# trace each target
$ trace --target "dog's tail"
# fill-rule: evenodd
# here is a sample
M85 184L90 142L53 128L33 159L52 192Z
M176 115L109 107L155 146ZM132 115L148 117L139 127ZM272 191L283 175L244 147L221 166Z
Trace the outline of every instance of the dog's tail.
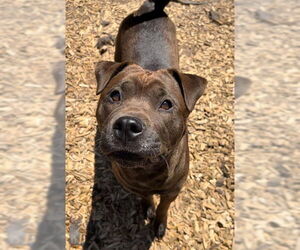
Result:
M146 0L139 9L135 12L134 11L134 16L141 16L141 15L153 12L163 12L164 8L170 3L168 2L173 2L182 4L187 5L203 5L209 3L207 2L197 2L186 0Z
M155 11L164 11L162 10L166 7L165 6L169 4L169 2L173 1L171 0L152 0L155 4Z
M171 0L146 0L139 9L135 12L134 11L134 16L141 16L145 14L147 14L153 12L163 12L163 10L165 7Z

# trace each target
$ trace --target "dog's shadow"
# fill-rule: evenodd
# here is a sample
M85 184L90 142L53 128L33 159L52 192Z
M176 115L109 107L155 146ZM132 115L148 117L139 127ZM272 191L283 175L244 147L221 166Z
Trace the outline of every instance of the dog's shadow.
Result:
M92 209L87 229L86 238L83 249L149 249L154 239L154 235L151 224L145 222L139 198L135 195L128 192L122 188L115 178L111 170L111 166L104 156L98 152L97 148L98 146L99 136L98 131L95 137L95 163L94 167L95 171L94 184L92 198Z

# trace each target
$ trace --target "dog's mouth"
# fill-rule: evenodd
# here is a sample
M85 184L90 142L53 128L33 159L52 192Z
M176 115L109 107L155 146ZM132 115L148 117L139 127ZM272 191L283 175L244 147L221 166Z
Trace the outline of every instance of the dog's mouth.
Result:
M140 162L146 159L141 155L141 154L129 152L130 151L117 151L110 153L109 156L118 161L133 162Z

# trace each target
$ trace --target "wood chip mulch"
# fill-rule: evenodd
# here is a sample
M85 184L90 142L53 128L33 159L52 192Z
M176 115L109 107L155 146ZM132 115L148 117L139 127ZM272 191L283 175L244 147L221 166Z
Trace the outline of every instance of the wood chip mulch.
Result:
M120 22L125 17L140 6L143 1L105 0L66 0L66 82L67 86L66 105L66 207L67 249L82 248L83 244L91 249L231 249L233 241L234 221L234 178L233 107L234 99L233 95L234 25L234 10L233 1L214 1L205 5L195 6L170 3L166 11L177 27L177 37L179 42L181 71L188 73L194 73L204 77L209 81L206 93L200 100L190 117L189 126L189 140L191 160L189 177L183 190L169 210L169 220L167 234L162 241L154 240L150 224L143 220L138 198L122 189L111 173L109 164L100 156L94 154L96 130L95 110L98 97L95 92L94 64L102 60L113 60L114 42Z

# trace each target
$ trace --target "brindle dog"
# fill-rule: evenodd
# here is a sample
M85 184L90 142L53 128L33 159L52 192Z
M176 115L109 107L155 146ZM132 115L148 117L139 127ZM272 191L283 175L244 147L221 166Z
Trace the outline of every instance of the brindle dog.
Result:
M188 175L189 163L188 136L186 125L187 118L205 89L206 82L204 78L195 75L180 73L179 68L179 58L175 30L175 26L163 10L169 1L157 1L151 0L144 3L139 10L126 17L120 26L116 42L115 62L106 61L98 63L96 67L97 89L97 94L101 93L96 114L100 136L100 150L111 162L115 176L125 189L142 197L142 204L147 217L154 220L154 230L157 238L162 238L165 233L167 222L167 214L170 203L176 199ZM153 194L160 194L160 202L155 212Z

